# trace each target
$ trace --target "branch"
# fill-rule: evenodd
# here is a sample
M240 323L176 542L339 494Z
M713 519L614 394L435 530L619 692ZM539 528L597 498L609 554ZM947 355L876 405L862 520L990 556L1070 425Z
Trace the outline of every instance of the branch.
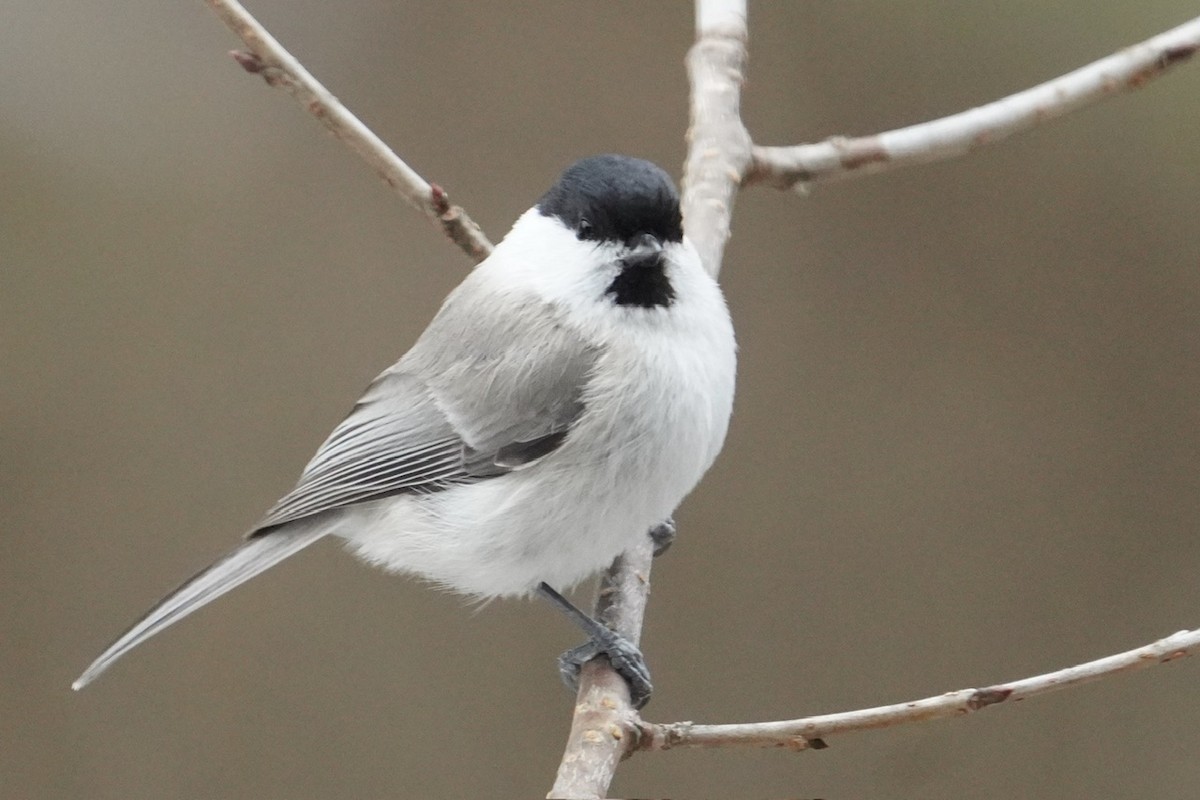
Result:
M665 750L678 747L718 747L734 745L785 747L796 750L825 748L824 736L890 727L907 723L959 716L1008 701L1017 701L1171 661L1190 655L1200 648L1200 630L1179 632L1146 646L1054 672L979 689L964 689L905 703L785 721L714 725L695 725L689 722L643 725L640 747L650 750Z
M445 191L439 186L428 182L412 169L323 86L259 23L235 0L206 0L214 11L243 41L250 51L232 51L231 56L248 72L261 75L269 85L284 88L327 128L366 161L384 181L413 206L439 224L447 236L477 263L491 252L492 244L461 207L451 204Z
M611 667L605 658L597 658L583 665L570 734L549 798L600 798L605 796L620 760L637 745L637 736L641 722L631 703L627 684ZM649 577L653 556L653 543L647 535L638 547L619 557L600 580L595 609L595 617L637 645L639 640L650 589Z
M698 250L705 268L715 277L719 273L725 245L729 237L734 201L739 185L751 164L751 139L740 117L740 96L747 56L746 3L742 0L696 0L697 39L687 57L690 86L691 123L688 135L689 145L683 182L682 207L685 231Z
M687 58L691 87L691 123L682 202L685 230L710 274L717 276L729 233L734 199L742 177L750 163L750 137L740 119L740 92L746 58L746 5L744 0L696 0L697 40ZM569 739L549 798L604 798L621 759L640 747L640 734L644 724L630 703L627 685L602 658L584 665ZM601 580L596 607L596 616L637 644L648 597L653 545L646 536L639 548L618 558Z
M764 184L785 189L877 173L901 167L960 156L1111 96L1140 88L1167 70L1190 59L1200 47L1200 17L1171 30L1067 74L1011 96L951 116L870 136L851 138L835 137L819 143L785 147L753 147L753 162L743 185Z

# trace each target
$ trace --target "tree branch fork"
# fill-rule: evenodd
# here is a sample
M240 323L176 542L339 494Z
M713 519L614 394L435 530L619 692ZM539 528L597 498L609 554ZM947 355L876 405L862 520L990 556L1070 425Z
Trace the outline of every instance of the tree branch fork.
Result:
M734 202L740 189L760 185L791 190L960 156L1116 94L1139 89L1155 78L1188 60L1200 49L1200 17L1136 45L1025 91L943 118L869 136L830 138L822 142L781 147L756 146L741 120L740 105L748 42L745 0L696 0L696 39L687 60L691 91L691 116L682 200L685 228L710 273L717 276L730 231ZM648 723L632 708L624 681L601 658L584 665L566 749L550 797L603 797L620 760L638 751L743 745L807 750L825 748L827 736L962 715L1189 656L1200 647L1200 630L1183 631L1138 648L1054 672L979 689L963 689L904 703L782 721L723 724ZM476 263L486 257L493 245L461 207L452 204L444 189L420 176L330 93L235 0L205 0L217 15L241 38L247 49L230 53L240 66L293 96L331 132L370 165L392 189L441 227L446 236ZM648 597L652 547L647 544L618 558L599 582L596 617L633 642L639 638Z

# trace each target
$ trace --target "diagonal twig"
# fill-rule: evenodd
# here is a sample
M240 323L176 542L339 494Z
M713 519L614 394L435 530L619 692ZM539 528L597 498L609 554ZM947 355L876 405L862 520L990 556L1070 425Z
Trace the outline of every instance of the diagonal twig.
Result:
M492 244L461 207L451 204L445 191L438 185L429 183L403 161L375 134L320 83L236 0L207 0L209 6L243 41L250 50L230 52L235 60L248 72L261 75L269 85L284 88L333 133L366 161L385 182L413 206L439 224L447 236L474 261L479 262L491 252Z
M743 185L763 184L786 189L882 172L906 166L958 157L1114 95L1138 89L1165 72L1191 58L1200 48L1200 18L1196 18L1164 33L1037 86L981 106L946 117L874 135L859 137L834 137L819 143L782 147L753 147L753 162Z
M640 747L650 750L663 750L680 747L718 747L738 745L791 748L795 750L822 749L826 746L824 738L831 735L890 727L907 723L959 716L1009 701L1018 701L1190 656L1200 648L1200 630L1179 632L1145 646L1046 674L977 689L964 689L903 703L785 721L707 725L684 722L663 724L643 723Z

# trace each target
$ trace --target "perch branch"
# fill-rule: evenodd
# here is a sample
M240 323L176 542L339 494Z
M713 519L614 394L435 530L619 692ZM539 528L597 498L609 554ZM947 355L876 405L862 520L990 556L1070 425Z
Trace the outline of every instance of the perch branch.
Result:
M835 137L819 143L782 147L753 147L753 160L743 185L765 184L779 188L801 188L814 183L832 181L960 156L1111 96L1140 88L1171 68L1190 59L1200 47L1200 17L1171 30L1050 81L996 101L943 118L869 136L849 138Z
M620 760L634 747L640 720L630 701L628 686L603 657L583 665L571 729L550 798L604 798ZM594 612L597 618L637 645L639 640L650 588L649 575L653 557L653 544L647 535L638 547L619 557L600 580Z
M685 230L699 251L706 269L714 276L718 275L739 181L750 163L750 138L740 119L740 93L746 57L746 4L744 0L696 0L696 41L687 59L691 88L691 122L682 201ZM641 719L632 707L625 682L601 658L584 665L570 736L549 798L604 798L621 759L638 748ZM636 644L647 604L653 547L647 536L640 547L619 558L601 580L596 615Z
M429 183L403 161L375 134L321 84L236 0L207 0L210 7L242 40L250 50L230 52L234 59L248 72L261 75L269 85L285 89L336 136L367 162L384 181L413 206L438 223L449 238L477 263L490 253L492 245L482 231L459 206L451 204L445 191L438 185Z
M680 747L718 747L736 745L788 748L798 750L825 748L824 738L831 735L890 727L902 724L963 715L1008 701L1017 701L1076 686L1110 676L1169 662L1193 654L1200 646L1200 630L1182 631L1145 646L1054 672L979 689L964 689L905 703L784 721L736 724L699 725L688 722L661 724L643 723L639 747L650 750L663 750Z

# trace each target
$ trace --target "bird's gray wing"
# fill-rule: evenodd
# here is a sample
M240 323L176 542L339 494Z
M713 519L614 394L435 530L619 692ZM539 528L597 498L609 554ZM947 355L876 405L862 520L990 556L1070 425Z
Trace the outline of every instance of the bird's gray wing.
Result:
M336 428L305 469L296 487L273 507L251 535L256 537L282 524L331 510L403 493L427 493L500 475L531 465L559 447L582 412L587 381L599 351L559 323L554 309L532 298L503 300L464 293L462 287L452 294L420 340L403 359L373 382L348 417Z
M330 533L329 513L346 506L404 492L432 492L452 485L481 480L535 464L569 439L572 424L585 412L587 382L600 351L558 323L554 310L532 299L502 298L463 291L473 283L471 278L450 297L424 335L402 360L375 380L347 418L334 431L303 472L297 487L280 500L242 545L170 593L103 652L73 686L80 689L131 648L242 583Z

